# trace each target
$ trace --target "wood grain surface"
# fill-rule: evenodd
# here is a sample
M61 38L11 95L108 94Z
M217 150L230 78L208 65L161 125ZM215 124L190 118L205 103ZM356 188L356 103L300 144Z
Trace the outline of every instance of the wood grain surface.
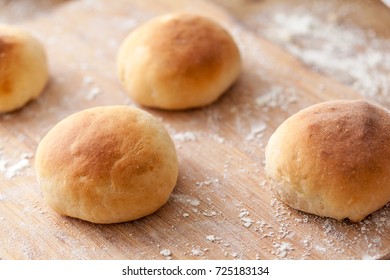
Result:
M51 78L42 96L17 112L0 116L0 259L381 259L390 257L390 204L358 223L341 222L296 211L277 201L268 187L264 172L264 149L269 137L282 121L302 108L327 100L364 98L390 109L390 83L389 32L390 11L378 1L256 1L242 0L220 1L163 0L153 1L129 0L107 1L76 0L52 6L44 13L34 14L26 20L8 21L29 30L44 43L49 58ZM124 92L116 76L115 61L118 48L124 37L141 23L157 15L176 11L189 11L211 17L228 29L238 43L243 59L243 70L237 82L216 103L201 109L176 112L145 109L163 121L176 144L180 167L178 183L168 203L153 215L131 222L109 225L98 225L58 215L46 205L36 181L34 166L34 154L39 141L52 126L68 115L83 109L102 105L125 104L136 106ZM0 15L13 12L1 9Z

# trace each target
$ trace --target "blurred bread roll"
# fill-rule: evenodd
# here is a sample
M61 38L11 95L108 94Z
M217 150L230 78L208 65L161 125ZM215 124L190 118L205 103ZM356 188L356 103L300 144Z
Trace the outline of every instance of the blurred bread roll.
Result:
M149 21L140 26L130 33L122 44L117 57L117 69L120 80L126 91L136 102L144 106L173 110L186 109L208 105L220 97L233 83L237 78L241 69L241 63L240 54L236 44L230 34L216 22L201 16L183 13L177 13L160 16Z
M269 140L266 149L266 163L265 170L277 197L293 208L318 215L342 220L347 218L354 222L358 222L390 201L390 116L388 112L381 108L361 100L351 101L339 100L317 104L307 108L292 116L279 126Z
M127 106L108 106L88 109L74 114L66 118L53 127L40 142L36 154L36 169L38 180L45 198L49 205L60 214L74 217L96 223L115 223L133 220L151 214L165 204L175 186L178 175L178 165L175 147L167 131L158 120L147 112Z
M40 42L25 31L15 27L0 24L0 113L11 112L24 106L29 100L37 98L43 90L48 80L48 69L46 56L44 48Z

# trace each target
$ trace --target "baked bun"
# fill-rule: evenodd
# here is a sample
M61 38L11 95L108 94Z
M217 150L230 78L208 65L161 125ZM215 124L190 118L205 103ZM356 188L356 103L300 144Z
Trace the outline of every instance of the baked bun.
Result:
M74 114L61 121L51 129L39 144L36 154L36 172L45 198L50 206L56 211L61 214L82 219L95 223L115 223L133 220L150 214L154 212L166 203L176 183L178 175L178 164L174 145L168 133L160 122L150 114L141 110L127 106L108 106L88 109Z
M275 193L279 199L293 208L321 216L330 217L340 220L347 218L354 222L358 222L390 201L390 114L382 108L370 104L363 100L349 101L340 100L317 104L301 111L287 119L274 133L269 140L266 149L266 164L265 169Z
M238 77L241 67L240 53L232 37L217 23L204 17L191 14L180 13L166 15L155 18L142 25L128 35L121 46L117 59L117 69L120 80L128 94L138 103L145 106L171 110L186 109L208 105L213 102L225 92Z
M26 104L29 100L34 99L40 95L46 84L48 79L48 69L45 51L41 43L36 39L26 32L17 28L0 24L0 113L9 112L20 108Z

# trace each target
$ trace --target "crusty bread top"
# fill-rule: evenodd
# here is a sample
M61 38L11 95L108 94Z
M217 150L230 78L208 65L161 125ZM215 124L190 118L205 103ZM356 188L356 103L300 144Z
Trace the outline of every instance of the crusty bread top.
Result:
M150 52L158 54L161 64L165 66L161 68L160 79L171 79L179 75L194 83L198 82L205 77L212 79L214 75L222 71L223 61L230 58L228 56L237 51L232 42L231 36L221 27L209 19L189 14L168 15L150 26L153 31L145 42L147 43ZM156 36L163 39L159 40ZM188 86L197 86L195 84Z
M351 102L343 101L331 102L313 107L310 111L304 111L298 117L295 128L301 133L301 137L307 140L302 145L308 149L308 153L317 157L324 172L331 171L333 175L342 180L361 182L361 180L370 180L383 172L383 168L388 169L390 166L383 166L383 161L388 163L390 159L387 156L385 151L390 152L390 146L384 147L383 143L390 143L390 121L389 114L383 110L364 101L360 100Z
M275 185L276 193L281 199L294 208L324 216L333 217L339 219L348 218L354 221L359 221L367 215L385 205L390 199L390 114L383 109L361 100L353 101L343 101L339 100L318 104L302 110L285 121L275 132L270 139L266 151L266 170Z
M168 199L176 183L178 172L178 166L174 144L163 126L156 118L144 111L127 106L105 106L88 109L74 114L61 121L49 131L39 144L36 155L36 166L38 178L45 197L51 207L62 214L98 223L111 223L127 221L139 218L152 213L162 206Z
M116 115L111 115L111 110L107 109L84 111L74 115L65 122L61 123L59 127L50 132L46 138L44 143L46 148L50 149L50 153L45 153L49 158L45 159L51 164L46 166L48 172L55 173L58 167L68 168L74 168L67 178L74 179L85 176L96 179L100 178L102 175L107 176L106 171L110 169L110 179L126 184L127 180L121 181L121 178L126 175L128 179L159 168L163 159L157 156L156 146L150 147L151 141L160 137L157 133L162 133L165 131L159 131L155 129L155 123L150 123L152 120L139 114L127 115L118 106ZM122 173L126 167L128 173Z
M239 51L233 39L227 31L214 21L201 16L185 13L175 13L166 15L150 20L131 32L122 45L118 55L118 73L123 84L129 94L139 103L146 106L168 109L185 109L195 107L204 106L216 100L236 79L241 69L241 60Z

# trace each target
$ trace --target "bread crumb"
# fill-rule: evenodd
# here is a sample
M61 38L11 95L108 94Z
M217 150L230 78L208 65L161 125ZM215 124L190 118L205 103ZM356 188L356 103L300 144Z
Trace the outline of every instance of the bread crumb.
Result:
M190 216L189 213L183 213L183 217L185 217L185 218Z

